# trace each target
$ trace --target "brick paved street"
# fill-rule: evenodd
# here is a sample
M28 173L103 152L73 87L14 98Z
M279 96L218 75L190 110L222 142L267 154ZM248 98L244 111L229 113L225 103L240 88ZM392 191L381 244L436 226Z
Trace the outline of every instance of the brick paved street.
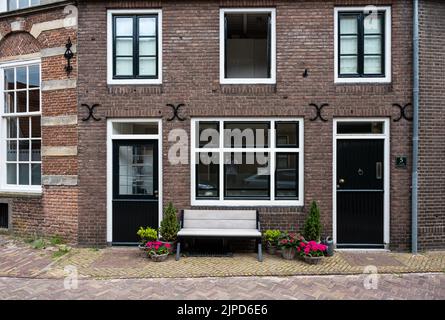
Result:
M379 275L378 280L378 289L367 290L364 286L365 275L340 276L308 276L286 277L239 277L217 278L181 279L128 279L106 280L80 280L77 289L65 290L63 279L32 279L0 278L0 299L251 299L255 300L268 299L411 299L445 299L445 274L406 274L404 275Z

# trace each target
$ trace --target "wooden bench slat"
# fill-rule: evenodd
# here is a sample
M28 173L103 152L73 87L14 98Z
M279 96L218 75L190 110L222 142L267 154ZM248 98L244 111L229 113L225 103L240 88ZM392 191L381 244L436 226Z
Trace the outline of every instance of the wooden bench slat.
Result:
M256 210L184 210L184 220L251 220L256 220Z
M211 229L255 229L257 228L256 224L256 220L193 220L185 219L183 228Z

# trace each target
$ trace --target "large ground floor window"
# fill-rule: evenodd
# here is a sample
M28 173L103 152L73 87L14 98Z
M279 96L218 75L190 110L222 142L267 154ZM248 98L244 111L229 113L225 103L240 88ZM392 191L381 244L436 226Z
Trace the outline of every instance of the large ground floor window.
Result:
M217 119L204 118L200 119L192 119L192 148L191 152L192 164L192 205L292 205L297 206L303 204L303 120L283 118L266 119L262 118L254 119Z

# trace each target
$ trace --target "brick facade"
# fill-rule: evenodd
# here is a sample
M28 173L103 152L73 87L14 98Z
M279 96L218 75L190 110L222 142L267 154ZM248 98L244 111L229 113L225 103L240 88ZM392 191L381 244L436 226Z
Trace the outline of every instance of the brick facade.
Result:
M167 158L169 146L168 133L173 129L181 128L190 131L190 117L304 117L304 207L260 207L260 218L263 228L277 228L297 231L301 229L311 201L316 199L321 210L324 235L332 235L333 119L344 117L390 118L390 249L407 251L410 247L411 223L410 205L412 124L407 120L394 121L400 114L394 103L403 105L412 101L412 1L376 0L374 5L392 5L392 82L388 84L334 84L334 6L368 5L362 0L304 1L279 0L129 1L80 0L78 4L79 11L78 30L73 26L43 32L36 38L29 33L34 23L67 17L62 7L30 13L25 16L26 32L9 33L10 23L22 15L0 18L0 58L39 52L43 49L63 46L69 36L79 49L72 62L75 68L69 79L77 79L77 88L42 91L42 117L76 116L80 120L89 114L82 104L100 104L95 113L101 120L42 127L43 147L77 147L74 154L43 156L43 176L76 177L78 182L69 186L48 185L43 187L43 195L22 196L0 193L0 201L7 198L13 207L13 230L21 233L38 232L63 235L72 242L82 245L105 245L107 240L107 118L162 118L163 172L163 204L172 201L177 208L190 208L190 165L171 165ZM425 58L421 62L421 140L428 141L421 145L419 240L422 249L444 248L443 197L445 191L438 161L444 145L440 127L443 80L443 58L438 49L443 43L442 14L445 7L438 1L421 1L421 52ZM275 85L220 85L219 78L219 11L220 7L275 7L277 16L277 80ZM161 85L107 85L107 9L149 8L162 9L163 80ZM60 54L42 58L42 80L69 80L63 68L65 61ZM187 121L165 121L172 115L168 103L185 105L181 112ZM309 121L315 115L310 103L328 103L322 114L328 121ZM409 158L407 169L396 168L394 159L397 155ZM301 76L306 68L309 77ZM437 213L431 213L431 208L437 208Z
M77 101L76 88L63 88L66 80L77 80L77 62L75 58L72 60L73 72L68 76L65 70L66 60L63 56L68 37L75 47L77 40L77 11L72 1L46 1L47 6L30 8L14 12L1 14L0 21L0 63L6 63L12 61L24 61L32 59L40 59L42 88L41 92L42 138L42 180L49 176L77 175L77 156L53 156L44 154L44 148L51 147L77 146L77 124L71 125L55 125L47 126L43 123L50 117L57 117L71 115L77 116ZM41 194L0 192L0 202L7 202L12 208L12 230L15 234L44 236L58 235L73 243L77 243L77 210L78 196L77 186L56 186L44 183ZM20 30L11 30L18 22L22 25ZM48 87L49 83L58 85L59 89Z
M445 14L445 6L442 0L429 0L420 2L420 15L419 19L420 25L420 70L419 143L419 222L419 248L423 249L428 248L443 249L445 242L445 172L443 168L442 160L445 154L445 129L442 124L445 119L445 54L443 50L445 46L445 22L443 18Z

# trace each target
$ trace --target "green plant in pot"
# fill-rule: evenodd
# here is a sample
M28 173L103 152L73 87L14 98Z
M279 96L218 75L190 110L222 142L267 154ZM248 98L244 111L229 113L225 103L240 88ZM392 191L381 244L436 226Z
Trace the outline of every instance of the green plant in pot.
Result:
M177 234L180 229L180 225L177 218L177 211L172 202L169 202L168 206L165 208L164 213L163 219L161 223L160 229L161 241L169 244L171 249L169 250L173 251L175 246L174 245L177 239Z
M142 227L141 226L137 232L137 236L138 235L140 239L140 243L139 247L144 250L145 250L146 246L147 241L148 242L157 240L158 234L157 230L149 227L144 228Z
M316 202L314 201L313 201L310 208L309 214L305 222L304 227L304 238L308 241L315 241L319 243L320 241L321 234L322 230L322 227L320 219L320 211L318 206Z
M278 241L281 235L282 234L280 230L266 230L264 233L264 239L266 243L267 252L272 255L276 255Z

